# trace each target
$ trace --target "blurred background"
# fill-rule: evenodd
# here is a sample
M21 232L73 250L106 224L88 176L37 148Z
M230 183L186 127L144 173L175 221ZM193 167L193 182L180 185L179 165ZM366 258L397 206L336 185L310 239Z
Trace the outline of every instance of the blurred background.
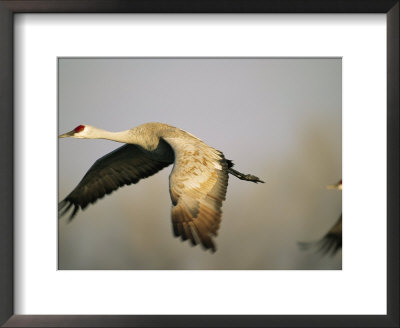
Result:
M342 196L340 191L326 190L326 185L335 183L342 178L341 58L310 59L236 58L223 59L169 58L60 58L58 64L59 134L69 131L81 124L89 124L109 131L122 131L147 122L161 122L173 125L193 134L211 146L222 151L226 158L233 160L237 170L259 176L266 184L253 184L230 176L226 200L223 204L222 222L216 242L217 252L213 254L173 237L170 214L171 204L168 187L168 179L172 166L134 185L125 186L82 211L69 224L67 217L60 218L58 226L58 262L60 270L113 269L175 269L307 270L314 269L342 269L342 252L329 256L323 256L312 249L305 251L298 248L297 241L315 241L323 237L337 220L341 212ZM59 139L59 200L65 199L96 160L121 145L112 141L76 139Z

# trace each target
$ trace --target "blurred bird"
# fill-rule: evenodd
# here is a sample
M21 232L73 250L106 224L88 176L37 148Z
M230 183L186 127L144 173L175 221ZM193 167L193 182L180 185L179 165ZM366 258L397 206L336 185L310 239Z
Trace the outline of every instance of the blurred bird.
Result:
M332 256L338 252L342 247L342 213L337 221L323 238L315 242L298 242L300 248L305 249L309 249L315 247L323 254L329 254ZM339 182L333 185L328 185L326 189L342 190L342 179Z
M94 203L99 199L125 185L135 184L141 179L151 176L170 164L175 163L169 178L169 189L172 202L172 221L174 235L184 240L190 240L193 246L201 243L205 249L211 249L214 253L217 249L210 235L216 236L220 225L222 213L221 209L226 193L229 173L242 180L263 183L258 177L241 173L233 169L233 162L224 158L223 153L209 146L199 139L191 134L175 127L161 123L146 123L135 128L120 132L110 132L87 125L79 125L73 130L58 137L62 138L69 137L75 138L104 139L127 143L97 160L85 175L74 190L59 204L59 217L65 215L73 205L69 220L73 219L79 209L85 209L90 203Z

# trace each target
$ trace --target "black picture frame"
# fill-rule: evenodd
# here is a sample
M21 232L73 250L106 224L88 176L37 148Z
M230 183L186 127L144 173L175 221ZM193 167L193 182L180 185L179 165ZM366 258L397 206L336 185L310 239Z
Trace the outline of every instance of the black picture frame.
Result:
M93 0L86 1L56 0L0 0L0 7L0 207L0 323L5 327L160 327L164 326L187 327L195 327L199 326L212 327L228 326L267 327L399 327L399 148L399 7L399 0L273 0L269 1L253 0ZM13 201L14 165L13 86L13 18L15 13L385 13L387 17L387 243L387 315L295 315L291 316L275 315L235 316L219 315L92 315L15 315L13 289L14 278L13 261Z

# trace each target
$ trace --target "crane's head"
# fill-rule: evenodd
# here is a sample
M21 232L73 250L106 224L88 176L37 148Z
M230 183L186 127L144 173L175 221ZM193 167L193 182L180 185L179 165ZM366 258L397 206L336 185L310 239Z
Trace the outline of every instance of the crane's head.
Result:
M59 136L59 138L64 138L68 137L77 138L90 138L90 135L91 127L87 125L80 125L71 131L66 133Z

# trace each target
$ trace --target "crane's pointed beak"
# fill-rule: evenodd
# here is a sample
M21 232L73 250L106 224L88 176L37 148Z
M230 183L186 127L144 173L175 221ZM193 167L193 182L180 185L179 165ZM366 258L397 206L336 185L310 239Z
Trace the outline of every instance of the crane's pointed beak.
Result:
M60 138L72 137L75 133L75 131L73 130L71 131L61 135L59 135L59 139Z

